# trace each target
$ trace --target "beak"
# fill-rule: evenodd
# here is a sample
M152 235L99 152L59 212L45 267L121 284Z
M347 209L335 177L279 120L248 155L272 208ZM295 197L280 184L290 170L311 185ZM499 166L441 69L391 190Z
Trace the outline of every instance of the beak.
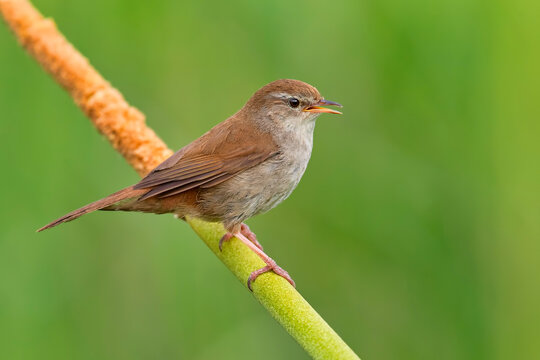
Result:
M316 104L306 107L303 111L315 113L323 113L338 114L342 114L341 112L323 107L318 105L336 106L341 107L342 107L342 105L336 102L331 101L323 99L319 100Z

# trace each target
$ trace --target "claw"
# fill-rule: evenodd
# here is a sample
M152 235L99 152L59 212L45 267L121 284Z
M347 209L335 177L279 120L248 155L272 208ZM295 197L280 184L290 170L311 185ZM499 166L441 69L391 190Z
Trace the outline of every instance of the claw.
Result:
M222 251L222 247L224 242L229 241L234 235L230 233L227 233L223 235L219 242L219 250Z
M290 276L287 271L278 266L274 260L268 257L262 260L268 264L266 266L260 269L253 271L250 275L247 282L248 290L253 291L252 287L252 283L256 280L257 277L267 272L271 271L287 280L293 287L296 287L294 280Z

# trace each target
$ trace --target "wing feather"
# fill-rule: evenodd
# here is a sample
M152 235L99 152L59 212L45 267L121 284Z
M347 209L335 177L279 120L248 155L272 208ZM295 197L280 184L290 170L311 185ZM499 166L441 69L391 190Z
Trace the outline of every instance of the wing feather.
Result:
M149 189L146 193L140 197L140 201L155 196L161 198L175 195L196 188L209 188L217 185L231 178L240 172L257 165L274 156L279 152L270 134L261 132L256 128L239 113L224 122L219 124L201 137L178 151L158 166L138 183L134 187L134 189Z
M197 187L208 188L220 184L240 172L254 166L275 155L276 151L270 152L256 151L259 149L247 148L240 152L238 151L231 154L216 154L200 156L195 159L181 159L174 165L163 170L156 170L151 173L134 186L135 189L149 189L148 192L141 196L139 200L143 200L153 196L157 196L161 198L174 195Z

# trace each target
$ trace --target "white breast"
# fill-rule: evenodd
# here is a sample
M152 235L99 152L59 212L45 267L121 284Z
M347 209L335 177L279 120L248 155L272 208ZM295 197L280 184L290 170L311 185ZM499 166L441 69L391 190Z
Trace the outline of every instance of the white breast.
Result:
M246 219L269 210L276 206L288 197L298 184L307 166L311 155L313 140L314 121L310 121L298 131L281 131L274 136L279 149L279 154L264 162L240 173L226 182L215 187L211 188L200 194L199 202L210 219L221 220L230 223L237 223L242 222Z
M259 179L264 186L266 191L261 196L258 208L254 209L256 214L264 212L269 210L276 206L288 197L296 187L300 181L307 167L311 155L313 144L313 133L315 122L310 120L302 129L295 128L296 131L288 131L279 135L280 139L275 139L280 147L280 154L274 158L260 165L258 170L266 176Z

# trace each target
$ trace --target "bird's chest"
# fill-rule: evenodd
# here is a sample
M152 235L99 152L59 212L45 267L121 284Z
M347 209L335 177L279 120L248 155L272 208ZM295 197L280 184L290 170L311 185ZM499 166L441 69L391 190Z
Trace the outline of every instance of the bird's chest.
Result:
M246 172L240 175L246 180L251 179L258 184L257 194L254 194L254 202L249 210L250 216L265 212L276 206L288 197L296 187L300 181L306 169L312 152L312 136L290 139L286 145L280 147L280 153L273 158Z
M261 165L263 172L266 176L260 180L263 188L260 197L260 206L256 213L264 212L269 210L277 205L288 197L298 184L306 169L311 153L311 148L310 151L306 151L292 155L290 154L278 156L273 160Z
M205 209L211 210L212 217L222 219L235 219L240 222L250 217L267 211L276 206L288 197L298 184L306 168L310 158L312 149L312 135L288 139L285 145L280 146L279 154L264 162L240 173L228 181L205 193L202 198L202 204Z

